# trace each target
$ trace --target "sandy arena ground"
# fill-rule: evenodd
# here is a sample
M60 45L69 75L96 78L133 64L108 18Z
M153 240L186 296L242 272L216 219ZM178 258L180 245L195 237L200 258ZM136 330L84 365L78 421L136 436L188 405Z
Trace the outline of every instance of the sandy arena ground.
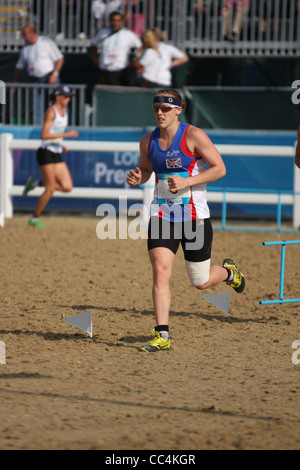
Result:
M203 293L189 286L181 248L176 257L171 285L172 301L170 320L171 351L151 354L138 351L138 346L149 340L154 321L151 296L152 276L145 240L99 240L96 235L97 218L50 216L41 219L48 225L44 231L27 227L27 217L17 216L6 221L5 228L0 229L1 283L0 322L0 340L6 343L6 364L0 365L0 398L1 402L0 449L8 450L27 449L182 450L217 449L300 449L300 366L292 362L293 342L300 339L300 303L261 306L258 301L279 298L280 247L262 247L262 241L285 240L299 240L299 234L215 231L212 262L220 265L224 257L233 257L246 276L247 288L241 296L224 284ZM287 246L284 298L299 298L300 245ZM90 311L93 316L93 337L64 322L62 318ZM205 300L202 295L231 292L229 316Z

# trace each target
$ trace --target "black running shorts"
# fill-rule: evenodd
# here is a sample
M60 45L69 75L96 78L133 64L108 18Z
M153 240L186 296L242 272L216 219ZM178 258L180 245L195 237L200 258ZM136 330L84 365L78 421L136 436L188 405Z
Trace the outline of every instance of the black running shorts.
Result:
M182 246L185 260L195 262L205 261L211 258L211 252L213 236L213 231L210 218L206 219L200 219L183 222L169 222L157 217L151 217L150 220L148 230L148 250L159 247L164 247L170 249L175 255L180 245Z
M37 156L36 156L39 166L42 166L48 164L54 164L58 163L63 162L63 160L61 155L62 154L53 152L45 148L39 148L37 151Z

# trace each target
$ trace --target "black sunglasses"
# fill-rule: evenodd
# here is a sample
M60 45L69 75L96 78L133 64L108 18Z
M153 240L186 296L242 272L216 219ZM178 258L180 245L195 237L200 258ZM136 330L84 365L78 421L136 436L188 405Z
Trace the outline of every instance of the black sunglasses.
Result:
M158 112L159 109L161 109L163 113L168 112L173 109L178 108L178 106L176 105L160 104L156 104L156 103L152 105L152 108L154 112Z

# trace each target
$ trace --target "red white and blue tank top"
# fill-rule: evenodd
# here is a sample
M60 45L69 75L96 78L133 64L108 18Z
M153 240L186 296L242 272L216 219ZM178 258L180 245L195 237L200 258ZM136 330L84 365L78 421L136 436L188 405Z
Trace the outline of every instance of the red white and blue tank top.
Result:
M154 198L151 204L150 215L159 217L169 221L176 222L209 218L210 214L209 208L207 203L206 184L200 184L186 188L175 193L170 192L168 184L169 177L173 175L178 175L185 178L200 174L206 169L204 159L195 157L188 149L186 142L186 136L189 124L181 122L170 147L166 151L162 150L159 144L160 129L156 128L151 136L148 157L155 175L155 179Z

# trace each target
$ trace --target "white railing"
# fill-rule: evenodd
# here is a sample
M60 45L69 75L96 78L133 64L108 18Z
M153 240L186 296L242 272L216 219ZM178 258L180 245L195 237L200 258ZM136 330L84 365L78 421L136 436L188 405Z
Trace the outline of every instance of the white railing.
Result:
M4 226L4 219L13 217L13 209L12 196L22 196L24 187L13 185L13 149L36 150L40 144L41 140L19 139L14 139L12 134L3 133L0 138L0 225ZM293 227L300 227L300 170L294 166L295 170L294 177L294 189L293 194L281 194L277 191L272 192L246 192L240 191L227 193L226 202L254 204L277 204L293 206ZM147 209L143 215L145 221L146 221L153 194L154 181L153 177L148 183L141 188L116 189L108 188L92 188L76 187L69 193L54 192L54 197L97 199L117 199L122 196L132 200L141 200ZM295 147L291 146L268 146L246 145L216 145L221 155L240 156L250 155L274 157L294 157ZM69 151L109 152L126 151L139 152L139 144L134 142L100 142L70 141L65 144ZM208 191L208 202L224 203L224 190L218 191ZM44 188L36 188L31 192L31 196L40 196Z
M5 82L6 94L6 105L1 106L0 111L0 122L5 125L32 126L41 126L44 114L46 110L50 105L49 96L55 87L55 85L43 84L23 83ZM89 114L91 111L86 99L87 89L87 85L77 84L70 85L75 95L69 105L69 121L71 126L88 127L90 119Z
M35 150L40 146L41 140L33 140L13 139L13 135L3 133L0 138L0 225L4 227L4 219L13 217L13 209L12 196L22 196L24 186L18 186L13 184L13 155L12 151L15 149L30 150ZM127 198L131 200L141 200L146 208L150 207L153 193L153 181L141 187L124 189L106 188L76 187L69 193L54 192L54 197L93 199L117 199L121 197ZM68 149L73 151L110 152L120 151L139 152L139 144L132 142L97 142L75 141L70 141L65 144ZM39 197L42 193L44 188L35 188L29 195ZM146 222L148 214L146 210L143 217Z

